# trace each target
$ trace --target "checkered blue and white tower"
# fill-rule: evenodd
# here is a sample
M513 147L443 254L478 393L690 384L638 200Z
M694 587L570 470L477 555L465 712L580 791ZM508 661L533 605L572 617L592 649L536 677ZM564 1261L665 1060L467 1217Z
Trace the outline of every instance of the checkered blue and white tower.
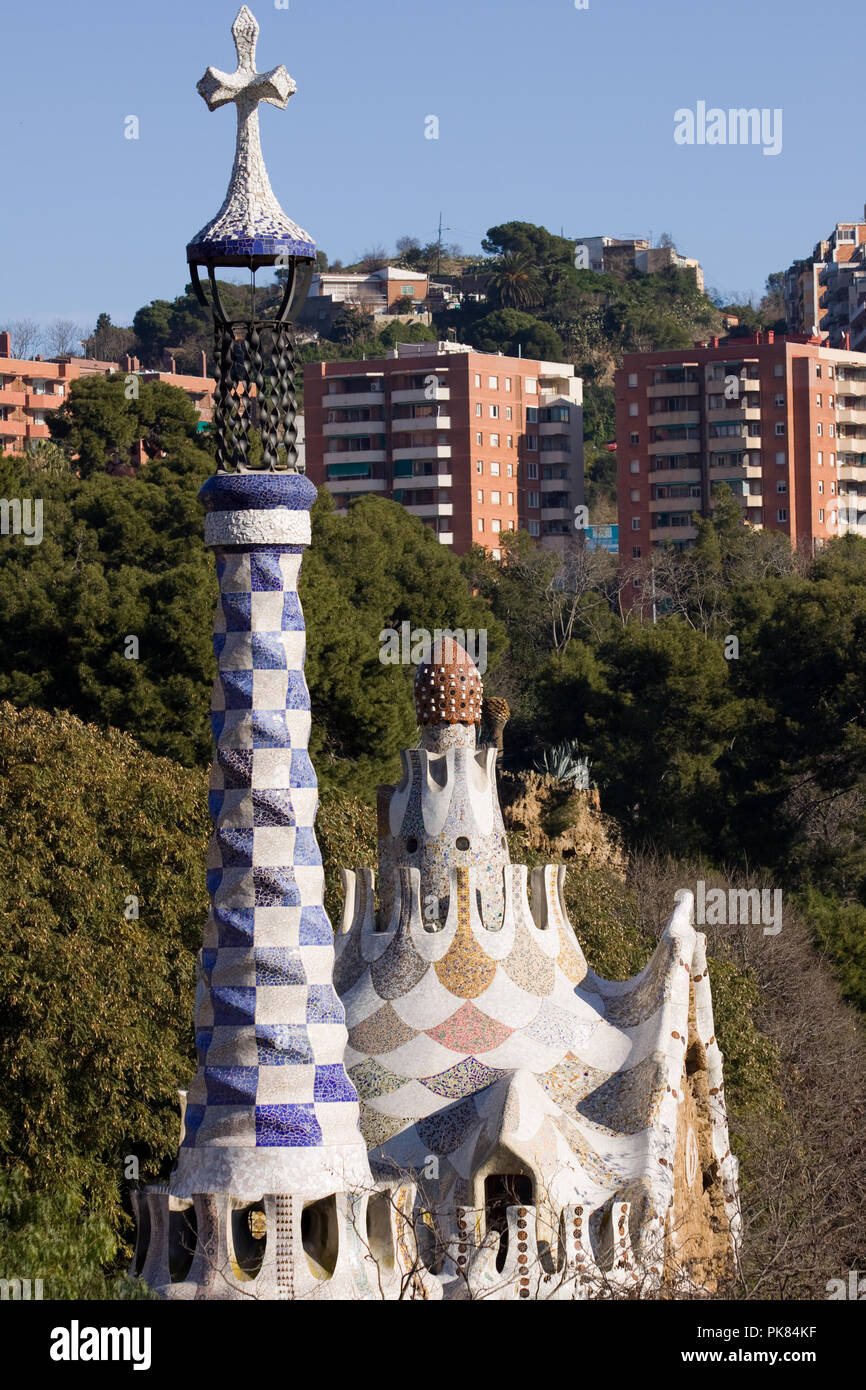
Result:
M317 489L300 473L215 474L199 494L206 509L205 540L214 548L220 587L213 638L218 667L211 706L216 748L211 777L210 810L215 825L207 863L211 906L201 954L196 1006L197 1074L187 1096L184 1137L171 1187L174 1196L227 1192L239 1200L257 1200L265 1193L311 1198L369 1183L366 1149L358 1129L358 1097L343 1067L346 1033L343 1008L332 985L333 933L323 905L323 868L314 827L319 792L309 755L310 699L304 675L305 629L297 589L303 551L310 538L310 515Z

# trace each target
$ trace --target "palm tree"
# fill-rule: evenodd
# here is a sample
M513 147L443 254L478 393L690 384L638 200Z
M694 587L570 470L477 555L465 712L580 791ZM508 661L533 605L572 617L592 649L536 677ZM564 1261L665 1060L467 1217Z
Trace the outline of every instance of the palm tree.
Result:
M493 294L502 308L524 309L539 303L542 293L541 281L537 269L525 252L506 252L499 260L489 283L488 292Z

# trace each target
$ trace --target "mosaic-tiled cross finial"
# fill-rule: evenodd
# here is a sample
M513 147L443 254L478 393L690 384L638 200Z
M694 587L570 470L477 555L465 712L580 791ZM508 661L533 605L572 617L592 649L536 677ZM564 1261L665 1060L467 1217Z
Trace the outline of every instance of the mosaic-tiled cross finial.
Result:
M207 255L280 253L312 257L316 248L308 234L284 214L270 185L260 144L258 106L262 101L284 110L297 88L283 64L264 73L256 72L255 57L259 26L251 11L244 4L231 27L237 54L237 69L231 74L210 66L196 87L211 111L232 102L237 107L237 139L234 163L226 198L216 218L198 233L188 247L195 260Z
M229 102L236 102L240 129L263 100L284 110L290 97L296 90L296 85L283 64L262 75L255 70L255 54L260 25L245 4L240 10L232 27L238 61L238 66L234 73L228 74L211 66L196 86L211 111Z

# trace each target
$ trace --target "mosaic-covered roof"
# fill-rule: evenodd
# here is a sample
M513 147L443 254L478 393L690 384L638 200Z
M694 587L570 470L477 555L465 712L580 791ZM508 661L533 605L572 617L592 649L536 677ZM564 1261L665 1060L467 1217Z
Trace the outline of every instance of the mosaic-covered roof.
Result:
M443 636L436 643L431 653L431 660L420 664L417 670L414 685L415 707L420 728L448 724L475 724L480 722L483 697L482 681L477 667L460 643L450 636Z

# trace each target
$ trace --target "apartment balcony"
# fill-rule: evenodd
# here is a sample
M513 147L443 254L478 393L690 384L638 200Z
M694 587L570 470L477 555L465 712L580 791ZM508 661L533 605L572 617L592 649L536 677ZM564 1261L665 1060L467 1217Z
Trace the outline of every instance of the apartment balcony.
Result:
M0 391L0 404L5 407L24 407L27 403L28 393L23 390L5 388Z
M425 445L420 446L393 448L393 453L401 459L450 459L452 454L451 445Z
M726 478L737 479L746 479L761 478L763 474L763 467L760 462L737 465L731 465L710 462L709 475L711 482L721 481L719 474L723 472Z
M866 421L866 401L862 406L837 408L836 415L836 419L838 424L863 425Z
M27 422L20 420L16 421L10 420L0 420L0 436L7 438L13 438L24 437L27 430Z
M386 450L382 450L346 451L328 450L323 453L323 460L326 465L355 462L361 465L386 462Z
M697 426L700 421L700 414L698 410L671 411L652 412L648 416L648 423L652 428L671 426Z
M566 434L569 432L569 422L563 421L548 421L546 422L538 422L536 426L529 427L540 436L545 436L547 437ZM511 423L506 421L506 424Z
M866 377L862 380L857 380L841 379L837 378L837 400L841 397L866 397Z
M844 453L844 441L866 440L866 416L862 420L849 422L845 421L839 421L845 425L845 432L841 435L837 430L837 440L843 441L843 446L842 450Z
M539 488L542 493L561 492L568 490L571 479L567 477L565 478L557 478L543 479L532 483L532 489ZM507 483L512 483L514 480L506 480Z
M718 424L751 421L760 421L762 417L760 407L739 405L732 402L724 407L718 408L708 408L707 413L708 422Z
M684 439L676 438L649 442L648 451L650 455L663 454L683 453L696 454L701 452L701 442L699 438L691 439ZM630 446L622 444L623 453L627 451Z
M756 367L751 367L748 371L748 375L741 375L740 371L731 368L722 370L717 376L711 370L707 370L706 381L706 389L708 394L722 394L728 377L735 377L739 384L740 394L760 391L760 377Z
M740 435L730 435L707 439L707 447L710 454L716 453L747 452L752 448L756 450L760 448L760 434L750 435L744 434ZM750 444L751 439L755 441L754 445ZM710 467L714 466L711 462Z
M651 385L647 389L647 397L652 398L671 398L700 395L700 381L678 381Z
M335 478L327 480L326 485L331 491L339 493L382 493L388 490L389 484L385 478Z
M325 409L337 409L381 406L384 402L384 391L359 391L358 392L336 393L328 393L323 396L322 403Z
M28 391L26 395L25 406L31 409L57 409L63 402L65 397L52 393L39 393ZM6 403L4 394L3 402Z
M436 502L424 504L403 504L406 511L421 518L438 517L453 517L453 503L447 502Z
M392 404L404 403L413 404L420 404L445 401L450 401L450 388L439 386L429 394L426 387L395 390L391 391L390 398Z
M323 432L326 437L341 436L350 436L385 435L386 423L382 420L338 421L324 423Z
M837 476L842 481L866 482L866 463L861 465L848 463L837 466Z
M574 515L570 507L542 507L541 514L542 521L572 521Z
M393 431L409 431L419 429L428 429L441 430L450 429L452 422L450 417L446 415L421 417L405 418L393 417L391 423Z
M692 497L681 497L677 497L649 499L649 508L651 513L657 513L662 512L669 513L673 510L685 510L690 503L693 511L701 511L702 500L700 496Z
M650 532L650 541L694 541L697 536L697 528L693 524L684 525L653 527Z
M558 466L567 465L571 463L573 457L570 451L566 450L547 450L539 453L539 460L542 465L554 465Z
M650 479L653 484L674 483L695 483L701 480L701 468L690 468L686 469L678 468L674 469L666 468L651 472Z

